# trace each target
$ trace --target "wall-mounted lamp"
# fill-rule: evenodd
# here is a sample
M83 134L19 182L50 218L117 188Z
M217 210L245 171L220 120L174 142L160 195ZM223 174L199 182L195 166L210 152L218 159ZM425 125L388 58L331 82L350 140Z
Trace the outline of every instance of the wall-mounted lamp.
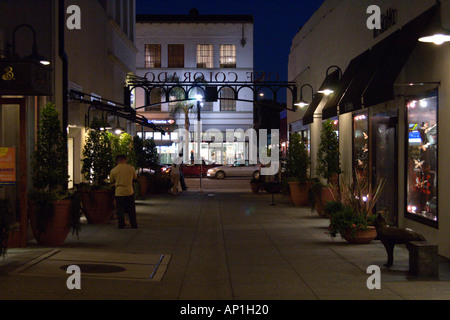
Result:
M19 29L24 27L27 28L32 31L33 37L33 41L32 54L29 56L25 57L25 59L31 59L37 61L43 65L50 65L50 60L45 57L39 54L37 48L36 36L36 32L34 28L27 24L21 24L14 29L12 36L12 53L14 57L18 58L18 55L16 51L16 33Z
M300 100L297 101L293 104L296 106L303 108L309 105L309 103L308 102L304 100L303 95L303 88L305 87L309 87L311 90L311 96L312 100L314 96L314 91L312 86L308 84L305 84L301 87L300 92Z
M342 70L337 66L332 65L328 68L326 72L326 78L322 86L318 92L328 96L334 93L337 84L341 78L342 76ZM330 73L331 68L336 68L336 70Z
M440 1L437 1L436 8L436 13L434 18L430 24L419 39L420 42L429 43L433 43L437 45L441 45L446 42L450 42L450 30L445 29L442 27L441 12L441 6Z

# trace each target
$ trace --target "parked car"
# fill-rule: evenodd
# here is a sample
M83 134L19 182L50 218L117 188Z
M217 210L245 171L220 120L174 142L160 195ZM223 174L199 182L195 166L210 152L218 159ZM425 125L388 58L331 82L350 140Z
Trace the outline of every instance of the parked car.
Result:
M208 170L206 176L210 178L224 179L226 177L248 177L259 178L260 172L260 164L255 165L251 165L247 163L249 162L244 163L236 162L232 165L230 165L215 167Z
M183 164L182 169L184 176L199 176L200 172L200 168L202 168L202 176L206 176L208 170L215 167L221 166L221 164L217 164L213 162L207 160L203 160L203 164L202 165L198 164ZM170 174L171 172L171 165L164 165L161 169L162 174Z
M182 170L185 177L186 176L199 176L200 172L200 167L202 170L202 176L206 176L208 170L222 165L217 163L206 160L203 160L203 164L202 165L198 164L183 164Z
M170 175L171 171L171 165L162 165L161 168L161 173L164 175Z

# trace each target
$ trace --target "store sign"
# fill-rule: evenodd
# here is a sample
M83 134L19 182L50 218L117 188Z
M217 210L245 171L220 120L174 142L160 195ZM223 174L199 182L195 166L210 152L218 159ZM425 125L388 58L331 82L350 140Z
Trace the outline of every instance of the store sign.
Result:
M172 75L167 72L161 72L156 74L151 72L146 73L145 77L149 82L156 83L170 83L172 79L178 79L182 83L192 83L199 79L203 79L208 83L225 83L229 82L233 83L238 82L280 82L279 74L275 72L246 72L244 77L240 77L236 72L221 72L186 72L178 74L175 71Z
M0 185L11 185L15 184L16 180L16 176L15 153L15 149L13 148L0 147Z
M175 121L173 119L165 120L157 119L159 120L148 120L149 123L152 123L156 125L170 125L174 123Z
M389 8L384 14L381 14L375 19L377 26L376 28L373 28L373 38L376 38L386 31L391 28L397 24L398 13L397 9L393 8Z
M0 60L0 95L32 95L47 96L52 95L51 82L51 71L47 68L39 64L32 61L20 60Z

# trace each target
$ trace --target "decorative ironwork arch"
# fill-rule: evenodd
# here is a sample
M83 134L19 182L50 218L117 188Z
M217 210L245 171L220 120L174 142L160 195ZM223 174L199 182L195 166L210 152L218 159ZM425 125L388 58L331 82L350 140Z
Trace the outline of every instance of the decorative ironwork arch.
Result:
M195 98L189 98L189 93L195 88L200 88L206 97L207 93L206 87L216 87L216 100L220 100L220 90L227 87L233 90L234 96L233 100L253 103L257 102L258 93L265 88L269 89L272 93L273 102L277 102L277 95L280 89L286 88L292 96L292 106L286 108L287 110L296 111L294 103L297 99L297 88L295 82L268 81L266 82L261 80L244 82L234 81L215 81L209 82L201 80L186 82L175 81L168 76L165 82L159 81L155 81L157 77L153 74L152 79L148 79L147 75L153 73L147 72L144 77L134 76L129 76L127 82L125 89L128 93L124 95L125 99L124 104L130 104L129 98L131 91L136 88L143 88L148 94L156 88L161 88L166 97L166 101L153 104L148 104L136 107L137 110L158 105L163 103L176 102L195 100ZM181 88L184 93L184 99L180 100L174 100L170 101L170 93L175 88ZM253 93L253 100L241 99L239 97L240 90L249 88Z

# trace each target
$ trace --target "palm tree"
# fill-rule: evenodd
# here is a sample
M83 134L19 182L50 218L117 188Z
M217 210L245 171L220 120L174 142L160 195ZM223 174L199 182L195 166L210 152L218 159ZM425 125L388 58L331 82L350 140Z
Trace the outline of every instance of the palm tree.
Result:
M189 137L190 121L190 117L189 119L191 113L194 109L195 105L190 103L188 99L186 102L186 94L184 90L180 87L173 87L171 91L171 97L174 97L177 102L169 111L171 117L176 118L180 117L180 115L184 115L184 119L185 137L184 141L185 145L184 150L184 159L187 159L190 139ZM203 84L205 79L196 78L195 82ZM175 77L171 82L178 83L179 79ZM183 99L185 101L179 101Z

